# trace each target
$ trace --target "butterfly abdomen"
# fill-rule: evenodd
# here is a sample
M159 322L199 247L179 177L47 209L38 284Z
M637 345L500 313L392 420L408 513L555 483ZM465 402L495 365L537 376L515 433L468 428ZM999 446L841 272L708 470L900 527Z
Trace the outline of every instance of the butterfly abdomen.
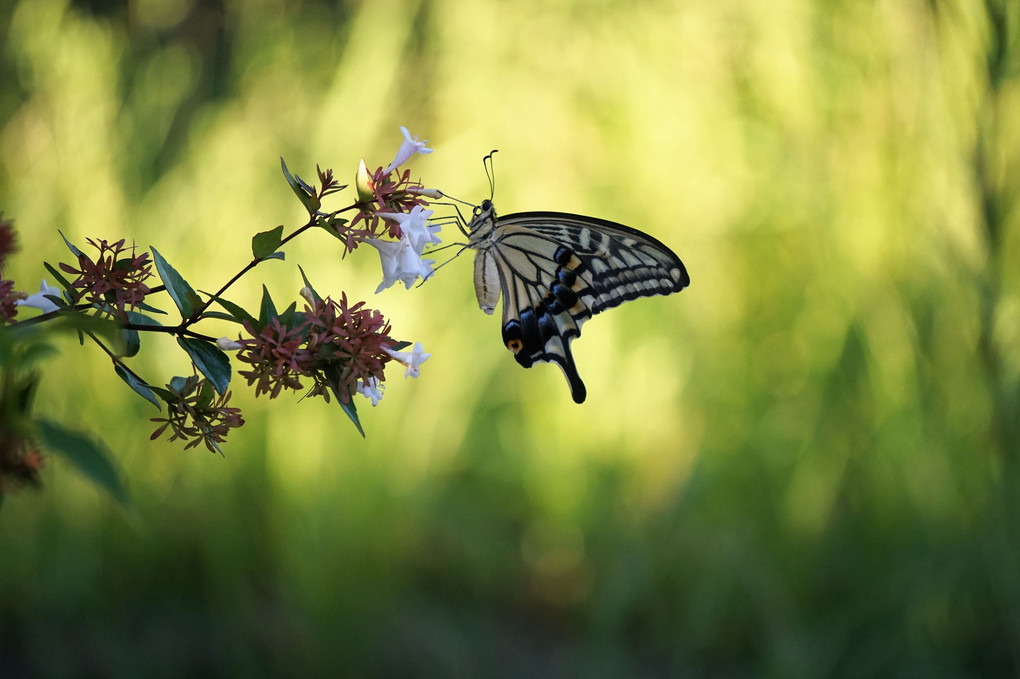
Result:
M487 314L492 314L501 295L501 287L497 265L493 254L487 248L478 252L475 258L475 281L476 297L480 308Z

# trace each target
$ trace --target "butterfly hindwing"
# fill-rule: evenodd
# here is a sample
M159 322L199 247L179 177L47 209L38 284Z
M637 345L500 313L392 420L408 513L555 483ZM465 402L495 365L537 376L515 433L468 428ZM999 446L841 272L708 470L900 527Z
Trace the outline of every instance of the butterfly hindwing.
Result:
M689 277L677 255L651 236L612 222L564 213L542 212L515 213L496 219L490 201L485 201L470 225L469 245L478 250L476 257L476 289L481 307L491 314L498 297L493 278L498 280L503 299L503 341L525 368L537 362L554 362L564 371L575 402L582 403L587 395L570 350L570 342L580 334L582 324L595 314L634 298L678 292L689 284Z
M588 288L582 277L571 272L570 265L579 265L580 261L561 245L545 236L512 226L501 227L499 246L491 249L499 270L503 295L503 341L523 367L530 367L537 362L554 362L564 371L575 402L583 402L587 391L577 371L570 348L570 342L580 335L581 324L593 315L583 296L577 292Z

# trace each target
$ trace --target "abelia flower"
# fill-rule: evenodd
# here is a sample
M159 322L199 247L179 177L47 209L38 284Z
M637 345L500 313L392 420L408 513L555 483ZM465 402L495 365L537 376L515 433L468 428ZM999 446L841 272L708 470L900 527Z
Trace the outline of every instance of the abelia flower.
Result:
M383 174L388 174L405 162L416 153L423 154L428 154L434 151L426 147L427 141L419 141L417 137L412 137L406 127L401 126L400 129L404 137L404 139L393 161L383 170Z
M418 277L427 278L433 273L432 265L435 260L427 259L423 260L411 243L408 236L404 235L399 242L385 241L373 238L365 241L379 250L383 272L383 280L375 291L378 293L399 281L403 282L408 290Z
M415 252L421 255L426 245L441 243L441 239L435 234L440 230L442 226L429 224L427 220L434 212L417 205L407 213L399 213L379 212L375 214L379 217L398 222L403 236L407 237Z
M411 352L402 352L396 351L386 348L383 349L392 359L404 364L407 368L404 376L416 378L420 375L420 365L430 358L431 353L424 353L421 342L416 342Z
M16 302L17 305L31 307L38 309L44 313L58 310L60 307L48 297L53 297L60 298L61 294L61 289L55 286L48 285L46 279L42 279L40 291L27 296L26 298Z
M383 221L378 213L397 214L410 213L415 207L427 205L427 200L416 190L422 188L419 182L411 180L410 170L388 174L380 167L363 181L359 180L359 199L357 203L358 212L344 230L343 234L347 251L354 251L360 242L385 234L393 238L399 238L401 234L399 225L395 220Z
M362 395L371 400L372 406L375 407L383 397L383 393L385 386L377 377L371 377L364 380L357 385L357 392Z

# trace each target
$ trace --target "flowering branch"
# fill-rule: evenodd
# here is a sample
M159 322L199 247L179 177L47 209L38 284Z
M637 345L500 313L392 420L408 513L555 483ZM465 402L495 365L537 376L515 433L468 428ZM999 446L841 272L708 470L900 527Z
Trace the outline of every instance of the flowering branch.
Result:
M317 185L309 185L280 162L285 179L308 213L308 221L286 236L282 225L252 237L252 259L213 293L198 293L155 247L143 252L133 242L88 238L84 251L64 237L73 261L44 265L57 284L43 280L38 293L19 292L3 275L5 260L17 250L13 223L0 218L0 497L19 486L38 486L44 448L62 455L87 476L126 503L126 493L103 445L33 414L31 398L40 380L39 361L54 351L46 340L55 333L70 330L92 341L108 356L122 381L164 413L150 419L159 425L150 437L155 439L170 431L171 439L219 453L230 431L245 424L240 409L230 405L232 368L228 351L241 366L238 372L258 396L279 397L284 391L304 391L310 397L334 398L364 437L353 396L360 394L376 406L384 393L387 365L395 360L406 367L405 376L416 377L428 355L417 342L409 353L410 343L393 338L390 324L379 311L349 300L346 294L321 296L304 275L303 308L292 302L281 309L265 286L258 311L249 311L225 297L229 290L263 261L285 258L281 248L302 234L320 228L340 241L342 258L368 242L379 254L384 275L377 292L399 281L409 287L432 273L433 260L421 258L427 249L440 242L438 225L429 224L428 200L443 195L412 180L409 170L399 168L415 154L432 153L430 148L401 128L404 139L392 163L370 172L362 159L355 177L356 196L350 205L334 211L323 211L327 198L345 189L329 171L316 167ZM145 378L127 365L140 351L145 332L174 336L190 362L192 374L157 383ZM239 325L237 339L216 338L195 329L210 318ZM152 303L165 293L181 316L179 322L164 325L158 318L169 314ZM35 308L42 313L27 319L15 318L22 308Z

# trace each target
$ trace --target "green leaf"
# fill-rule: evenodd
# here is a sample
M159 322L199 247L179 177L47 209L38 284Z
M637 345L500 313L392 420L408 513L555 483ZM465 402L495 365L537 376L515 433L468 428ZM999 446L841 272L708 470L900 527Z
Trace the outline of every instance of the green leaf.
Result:
M257 331L267 325L270 320L278 316L275 305L272 300L269 292L265 285L263 285L263 295L261 303L259 319L259 324L255 331Z
M53 452L61 455L91 481L108 492L123 508L131 508L131 503L126 489L104 446L80 433L66 428L54 422L43 419L36 422L40 438L46 448Z
M62 232L58 228L58 232L62 237L64 241L67 246L76 257L81 257L84 253L80 250L67 239Z
M303 186L304 183L294 178L290 173L283 158L281 156L281 164L283 172L288 183L307 211L311 214L315 213L320 206L318 198Z
M239 324L242 323L231 315L220 311L207 311L203 313L203 318L213 318Z
M263 259L268 257L278 249L282 241L283 224L271 230L259 233L252 238L252 250L253 254L256 259Z
M282 251L277 251L268 255L263 258L265 260L276 259L281 260L285 260L285 253Z
M115 367L116 374L137 393L141 396L155 405L157 409L161 409L157 396L149 385L136 376L121 365L117 364Z
M26 369L55 355L59 355L59 350L50 344L40 341L33 341L23 350L17 360L17 367L22 370Z
M283 326L289 329L292 329L296 327L299 321L304 319L298 319L298 313L296 307L296 302L292 302L283 312L278 315L278 319Z
M180 311L183 318L189 318L193 315L196 308L202 305L201 300L195 291L183 278L162 256L153 246L152 250L153 258L158 273L168 292Z
M331 364L324 369L323 373L327 383L333 392L340 406L352 421L364 439L365 433L360 422L353 400L353 394L347 393L348 401L346 404L340 397L341 389L341 373L339 368L335 364Z
M40 380L39 373L35 372L27 376L19 383L15 383L15 387L18 391L16 400L18 412L27 414L31 409L32 401Z
M138 305L138 308L151 313L163 315L168 315L167 312L152 306L143 301L143 302Z
M152 386L151 389L152 393L165 402L172 404L176 403L174 395L168 390L164 388Z
M163 327L163 325L156 320L136 311L127 311L128 321L133 324L154 327Z
M305 273L299 264L298 267L305 285L312 293L313 298L318 301L324 299L319 295L310 282Z
M140 350L140 339L139 332L134 329L128 329L126 328L121 330L123 346L123 349L121 353L123 357L128 358L137 355Z
M58 269L46 262L42 263L47 270L65 290L70 287L70 283L62 274Z
M353 394L347 404L339 400L339 395L337 398L341 407L351 420L352 421L363 438L366 436L358 417L356 408L353 401Z
M285 162L281 156L281 164L283 173L287 181L291 188L296 190L299 186L290 173Z
M195 407L200 410L203 410L209 407L212 403L214 399L214 390L212 386L210 386L210 382L206 381L200 389L195 402Z
M342 242L346 242L346 238L339 233L339 228L348 223L348 220L336 217L334 213L325 217L320 217L317 221L317 225L329 234Z
M187 377L177 376L173 377L170 382L170 386L178 395L187 396L191 394L200 379L198 376L193 375ZM171 400L173 397L171 394Z
M221 395L227 391L231 377L231 368L229 359L226 354L212 343L205 340L194 338L178 338L178 343L188 354L198 369L212 384Z
M125 329L121 331L125 347L122 354L126 357L131 357L136 355L140 349L140 335L138 329ZM153 327L163 327L160 323L141 313L130 310L126 312L127 316L128 322L132 324Z
M231 315L233 319L240 323L247 321L251 324L253 328L258 328L259 322L246 310L240 306L230 301L215 295L209 295L212 299L223 307Z

